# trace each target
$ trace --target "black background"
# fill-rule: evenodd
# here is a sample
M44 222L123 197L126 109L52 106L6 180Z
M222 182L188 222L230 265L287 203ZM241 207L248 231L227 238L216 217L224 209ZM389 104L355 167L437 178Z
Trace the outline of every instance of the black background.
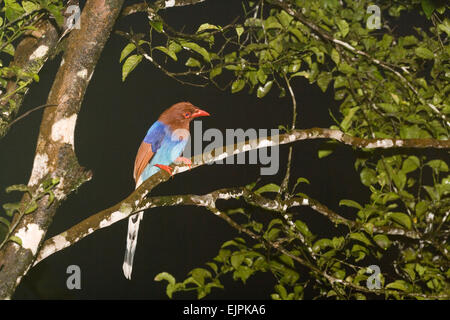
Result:
M201 119L204 129L217 128L223 131L227 128L277 128L279 124L288 125L291 121L291 101L289 97L279 98L275 89L264 100L244 92L234 94L223 92L213 87L197 88L181 85L145 61L138 66L123 84L121 77L120 53L127 41L113 34L107 43L88 88L76 126L75 147L80 164L94 171L93 179L69 197L59 209L47 237L54 236L91 215L118 202L134 190L132 173L136 151L148 128L165 108L179 101L189 101L211 113L211 117ZM49 257L34 267L22 281L13 298L20 299L36 298L117 299L166 299L165 284L153 281L154 276L161 271L171 272L178 280L183 280L191 269L201 266L216 255L222 243L238 235L229 225L202 208L189 207L156 208L147 212L141 224L137 252L131 281L124 279L122 268L128 220L123 220L84 239L71 247ZM303 185L302 191L349 218L356 212L338 205L340 199L353 199L363 203L369 196L353 167L355 155L350 147L341 146L329 157L320 160L316 157L321 141L304 141L295 143L291 183L298 177L305 177L311 181L311 185ZM0 181L2 189L9 185L27 182L31 171L42 110L18 122L0 142ZM153 195L192 193L203 194L219 188L245 185L259 178L259 165L214 165L202 167L175 177L152 191ZM194 30L204 22L222 25L229 23L238 15L242 16L241 1L209 0L199 5L167 10L163 15L169 23L178 28L186 26L186 30ZM327 127L333 124L328 111L339 114L331 89L323 94L318 87L298 78L294 83L298 102L298 128ZM218 299L269 299L275 280L271 274L257 274L249 279L246 285L231 280L231 276L224 279L225 290L215 289L207 298ZM60 57L47 64L40 74L40 82L33 85L24 103L23 112L45 102L60 61ZM296 209L299 218L308 222L313 233L331 236L337 231L327 220L308 208ZM146 17L142 15L121 20L115 28L127 31L132 21L134 31L148 31ZM67 269L68 265L78 265L81 269L81 290L66 289ZM286 169L281 166L277 176L262 177L261 185L265 182L280 183ZM1 189L0 202L18 201L19 194L8 195ZM280 150L280 164L286 163L288 147L282 146ZM179 298L195 298L194 293L174 295Z

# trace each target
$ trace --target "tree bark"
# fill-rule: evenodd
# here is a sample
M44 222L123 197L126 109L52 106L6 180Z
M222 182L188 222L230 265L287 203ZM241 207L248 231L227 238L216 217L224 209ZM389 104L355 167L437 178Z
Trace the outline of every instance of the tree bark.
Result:
M26 72L31 72L38 73L58 43L58 32L54 24L47 20L40 20L36 26L36 30L34 30L24 37L22 41L18 45L15 51L14 59L9 66L13 67L17 67ZM6 90L0 98L0 139L7 134L9 125L19 110L27 90L23 92L12 93L18 88L17 78L13 75L6 85ZM10 99L14 102L12 104L8 103ZM11 95L7 98L3 98L9 95Z

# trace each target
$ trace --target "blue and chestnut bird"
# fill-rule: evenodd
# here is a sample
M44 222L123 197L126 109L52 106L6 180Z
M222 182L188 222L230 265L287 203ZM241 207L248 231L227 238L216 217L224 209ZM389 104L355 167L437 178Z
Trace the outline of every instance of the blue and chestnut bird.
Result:
M209 113L200 109L188 102L181 102L172 106L163 112L158 119L150 128L140 146L135 160L134 173L134 179L136 183L136 188L140 186L145 180L156 173L161 169L166 171L172 175L170 164L179 162L191 166L190 159L180 157L189 139L189 124L195 118L203 116L209 116ZM139 212L129 218L127 242L123 267L124 274L127 279L131 279L133 261L135 252L140 221L143 219L143 212Z

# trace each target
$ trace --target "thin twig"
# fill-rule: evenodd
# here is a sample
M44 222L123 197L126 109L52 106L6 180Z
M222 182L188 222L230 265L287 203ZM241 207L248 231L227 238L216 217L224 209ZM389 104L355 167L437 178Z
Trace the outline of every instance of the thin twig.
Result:
M7 128L9 129L12 125L24 118L33 112L37 111L41 109L49 107L54 107L59 105L56 104L45 104L34 108L26 112L20 116L16 118L8 124Z

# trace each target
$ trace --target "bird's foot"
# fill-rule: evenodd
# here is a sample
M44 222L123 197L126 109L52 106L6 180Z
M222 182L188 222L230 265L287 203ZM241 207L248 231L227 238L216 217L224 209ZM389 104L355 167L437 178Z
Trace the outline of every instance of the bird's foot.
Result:
M169 173L170 176L173 177L172 171L173 169L169 166L158 164L153 165Z
M191 169L192 163L190 159L183 157L178 157L175 161L176 163L180 163L186 165Z

